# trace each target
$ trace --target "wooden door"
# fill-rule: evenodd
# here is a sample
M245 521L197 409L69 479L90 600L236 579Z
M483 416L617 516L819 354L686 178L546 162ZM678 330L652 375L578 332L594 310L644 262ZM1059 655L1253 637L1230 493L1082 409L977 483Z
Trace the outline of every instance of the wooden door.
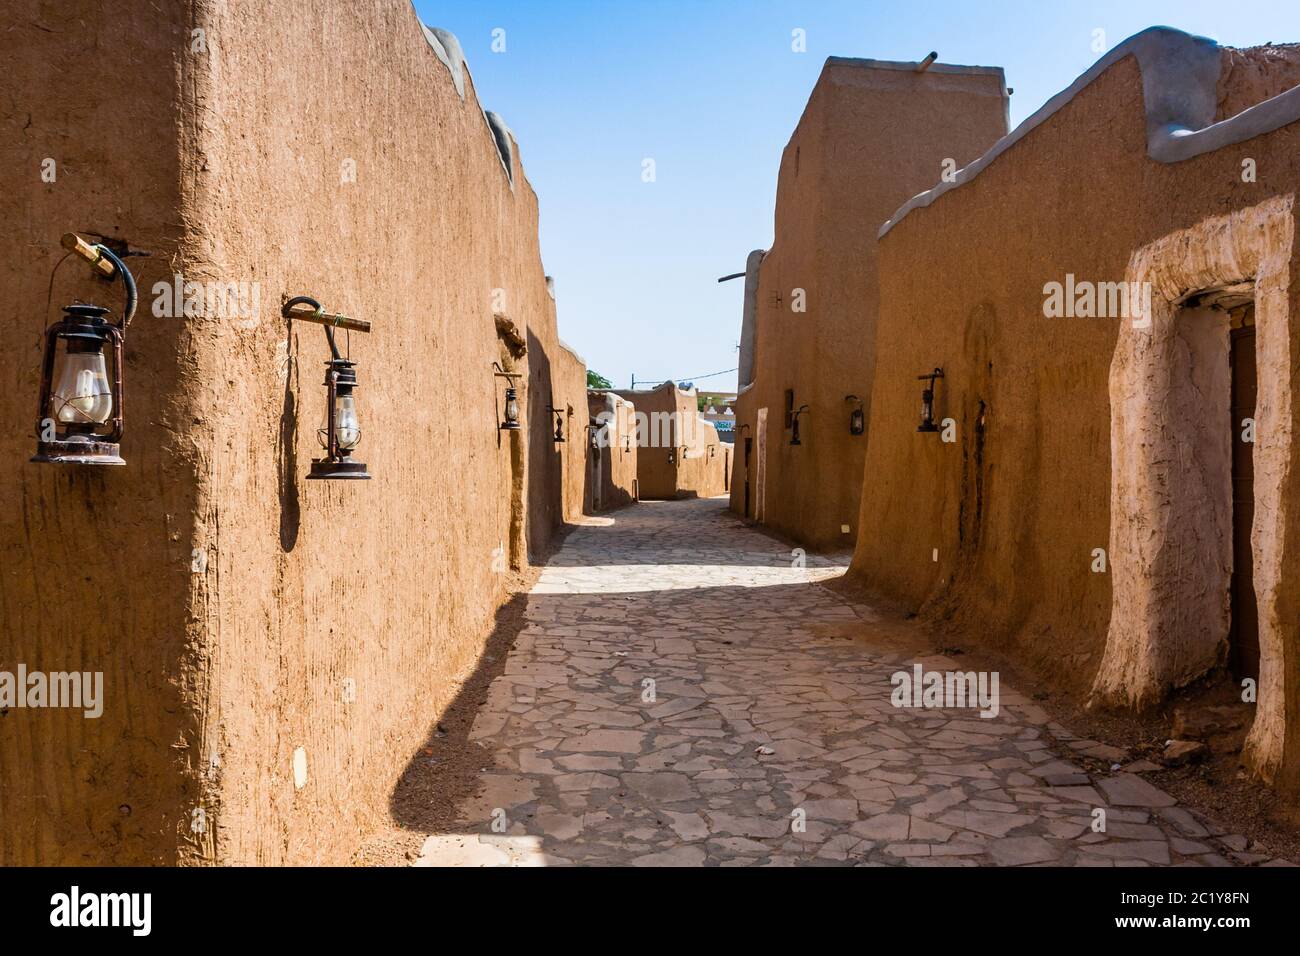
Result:
M1232 507L1233 569L1231 583L1230 667L1237 678L1258 678L1259 666L1258 618L1253 578L1253 552L1251 536L1254 514L1253 459L1257 388L1255 337L1252 308L1247 311L1241 324L1230 331L1232 460Z

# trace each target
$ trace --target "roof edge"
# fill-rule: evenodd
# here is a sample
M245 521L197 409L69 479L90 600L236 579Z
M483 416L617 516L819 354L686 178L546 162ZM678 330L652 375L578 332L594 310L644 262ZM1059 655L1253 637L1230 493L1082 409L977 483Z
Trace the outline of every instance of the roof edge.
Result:
M448 72L458 95L463 102L465 98L465 76L469 71L462 47L457 37L449 31L424 24L412 0L411 7L426 43ZM476 101L477 105L492 136L511 191L515 189L515 165L517 158L517 141L512 131L499 114L486 110Z
M921 65L921 61L896 61L837 56L828 56L824 66L844 66L871 69L889 70L905 72L916 72ZM1005 73L1002 67L991 67L940 63L936 62L927 67L922 73L935 73L969 75L984 75L1001 76Z
M1267 133L1300 119L1300 87L1296 87L1219 122L1212 122L1216 111L1221 47L1213 40L1161 25L1146 29L1120 43L978 159L957 172L953 180L939 184L904 203L877 231L880 239L916 208L926 207L947 192L969 182L1017 142L1058 112L1115 63L1129 55L1136 56L1142 76L1149 158L1164 163L1176 163Z

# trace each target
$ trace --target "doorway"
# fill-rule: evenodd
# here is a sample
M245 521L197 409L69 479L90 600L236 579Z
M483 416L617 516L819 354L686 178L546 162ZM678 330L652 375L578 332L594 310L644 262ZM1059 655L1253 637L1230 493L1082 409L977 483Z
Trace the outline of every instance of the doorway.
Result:
M1288 565L1286 532L1295 506L1286 492L1293 461L1291 266L1295 233L1294 196L1286 195L1204 220L1135 249L1130 255L1124 283L1146 299L1119 327L1109 378L1111 414L1110 615L1105 650L1092 685L1093 702L1143 708L1221 667L1239 672L1255 694L1255 713L1242 755L1254 774L1272 781L1284 764L1287 733L1287 672L1295 670L1284 575ZM1243 419L1253 419L1253 441L1243 441Z
M751 494L750 465L753 446L753 437L747 436L744 440L744 517L748 520L751 516Z
M1254 583L1252 533L1254 518L1254 426L1256 415L1257 389L1254 308L1253 303L1232 311L1230 322L1231 409L1232 451L1232 571L1230 589L1229 667L1234 677L1258 679L1260 657L1257 607Z

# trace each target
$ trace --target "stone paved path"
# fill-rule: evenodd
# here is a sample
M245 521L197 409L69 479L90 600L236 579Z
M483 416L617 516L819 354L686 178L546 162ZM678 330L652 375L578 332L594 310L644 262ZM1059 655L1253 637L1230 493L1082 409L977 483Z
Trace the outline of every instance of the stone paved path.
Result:
M470 735L493 755L477 795L461 806L458 832L429 837L417 865L553 865L565 863L655 865L1228 865L1265 861L1244 852L1245 840L1189 812L1134 773L1092 776L1052 753L1049 744L1106 755L1104 744L1075 740L1031 701L1002 684L998 716L983 720L974 709L897 708L891 704L891 675L920 663L928 670L961 670L956 660L911 652L890 635L911 625L888 621L814 583L843 573L842 565L811 556L803 568L787 547L741 524L716 500L640 504L572 532L529 596L526 624ZM1093 832L1094 807L1106 810L1106 832Z

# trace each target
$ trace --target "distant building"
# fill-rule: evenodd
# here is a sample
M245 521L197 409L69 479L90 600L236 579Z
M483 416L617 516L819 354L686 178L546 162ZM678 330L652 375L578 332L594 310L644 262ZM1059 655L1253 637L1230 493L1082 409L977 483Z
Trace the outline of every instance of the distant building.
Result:
M612 392L604 390L588 390L588 404L592 439L589 443L591 462L588 496L590 511L599 513L636 501L639 495L637 464L638 452L634 404Z
M700 393L704 407L700 413L701 419L714 425L721 441L731 444L735 441L735 419L734 404L736 397L735 393L709 391Z
M700 416L697 392L693 389L683 389L673 382L667 382L652 390L616 390L612 393L635 404L638 431L637 463L639 495L641 499L669 499L718 496L728 492L731 459L730 446L721 441L717 427Z
M859 507L867 442L865 427L851 431L851 422L869 420L877 317L876 229L901 203L979 155L1007 132L1007 94L1001 69L935 64L920 72L917 64L834 57L828 59L783 155L778 178L773 248L748 256L734 433L739 446L732 488L732 509L815 549L850 547L857 538Z

